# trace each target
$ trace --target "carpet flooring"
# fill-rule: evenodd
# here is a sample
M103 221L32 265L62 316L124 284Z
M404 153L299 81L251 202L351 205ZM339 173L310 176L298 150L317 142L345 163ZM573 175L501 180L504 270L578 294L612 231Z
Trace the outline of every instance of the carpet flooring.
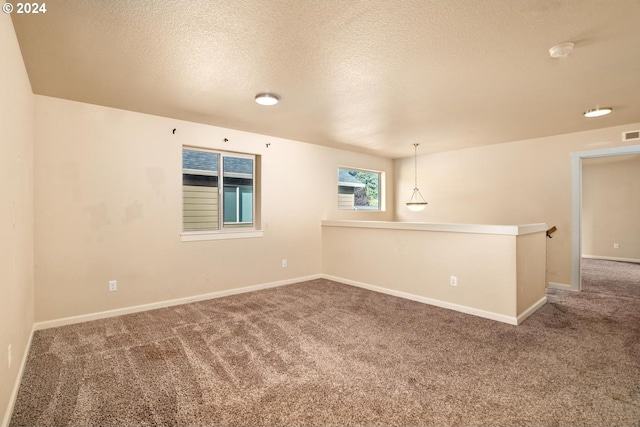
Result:
M151 425L182 426L403 426L640 426L640 265L586 260L583 292L548 290L548 303L517 327L324 280L316 280L250 293L35 332L10 426L142 426Z

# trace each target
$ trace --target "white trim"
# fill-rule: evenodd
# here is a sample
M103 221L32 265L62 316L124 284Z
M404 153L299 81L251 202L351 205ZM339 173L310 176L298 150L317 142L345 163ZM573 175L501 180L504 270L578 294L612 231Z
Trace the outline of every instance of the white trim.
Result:
M263 230L252 230L250 231L217 232L211 232L207 231L203 232L185 232L181 233L181 241L185 242L188 241L195 241L218 240L232 239L253 238L261 238L265 235Z
M223 172L223 177L236 178L248 178L253 179L255 174L251 174L239 172ZM233 156L227 156L230 157L234 157L239 158L241 157Z
M424 231L449 232L471 233L480 234L516 235L530 234L547 230L547 224L543 223L522 225L493 225L471 224L456 224L434 223L410 222L378 221L333 220L322 220L322 226L333 227L388 229Z
M541 223L537 224L534 224L518 225L517 235L523 235L535 233L543 231L547 231L549 227L546 223Z
M348 183L343 181L339 181L338 184L338 186L343 187L353 187L362 188L366 187L366 185L361 183Z
M585 151L571 152L572 202L572 242L571 246L572 254L572 266L571 289L580 290L581 278L580 270L581 264L581 222L582 200L582 159L615 156L631 154L640 154L640 145L633 145L629 146L625 146Z
M554 289L567 290L574 290L570 284L565 284L552 282L548 282L548 288Z
M581 267L580 263L581 245L581 221L582 199L582 159L572 153L571 158L572 190L572 211L571 215L572 221L572 238L571 247L572 255L571 278L571 282L570 289L578 291L580 290L581 277L580 272Z
M1 425L3 427L8 427L12 416L19 389L30 351L35 330L35 323L31 330L29 339L22 358L21 365L12 390L6 410L4 418Z
M183 174L193 175L212 176L218 176L218 171L202 170L198 169L194 169L184 168L183 170Z
M547 297L543 296L540 300L527 309L521 314L517 317L517 325L519 325L530 316L547 302Z
M190 303L239 294L277 287L322 278L322 274L313 275L249 286L245 287L213 292L199 295L168 300L106 311L75 316L35 323L34 329L39 330L62 326L123 315Z
M406 299L431 305L456 311L513 325L517 325L518 321L516 317L504 315L448 302L399 291L360 282L329 275L323 275L324 278L330 280L357 287Z
M594 255L584 255L583 253L582 258L595 259L624 262L636 263L640 263L640 259L629 258L615 257L604 256Z

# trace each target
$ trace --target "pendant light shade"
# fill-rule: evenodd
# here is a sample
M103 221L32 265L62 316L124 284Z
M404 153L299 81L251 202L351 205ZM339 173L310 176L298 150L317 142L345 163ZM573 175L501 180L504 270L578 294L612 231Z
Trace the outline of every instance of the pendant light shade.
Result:
M416 212L424 210L427 204L419 190L417 184L417 146L420 144L414 143L414 155L415 177L413 193L409 202L406 203L408 209L412 211Z

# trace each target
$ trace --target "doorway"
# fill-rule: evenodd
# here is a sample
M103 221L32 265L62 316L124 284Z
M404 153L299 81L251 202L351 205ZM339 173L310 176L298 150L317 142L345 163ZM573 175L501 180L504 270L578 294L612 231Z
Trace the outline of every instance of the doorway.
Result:
M589 159L628 155L633 154L640 154L640 145L635 145L631 146L616 147L605 149L577 152L571 153L572 171L572 277L571 290L581 290L582 230L582 224L583 160Z

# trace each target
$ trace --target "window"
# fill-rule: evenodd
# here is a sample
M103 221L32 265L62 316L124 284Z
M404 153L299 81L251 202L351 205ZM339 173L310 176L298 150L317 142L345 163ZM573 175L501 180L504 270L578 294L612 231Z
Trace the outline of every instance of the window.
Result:
M381 186L381 173L379 172L354 169L338 168L338 208L345 210L366 210L377 211L381 210L381 203L379 190Z
M189 234L218 233L222 231L239 231L254 230L255 204L255 156L191 148L183 148L183 232Z
M223 161L223 179L224 187L223 220L225 226L244 226L253 224L253 158L244 158L224 156Z

